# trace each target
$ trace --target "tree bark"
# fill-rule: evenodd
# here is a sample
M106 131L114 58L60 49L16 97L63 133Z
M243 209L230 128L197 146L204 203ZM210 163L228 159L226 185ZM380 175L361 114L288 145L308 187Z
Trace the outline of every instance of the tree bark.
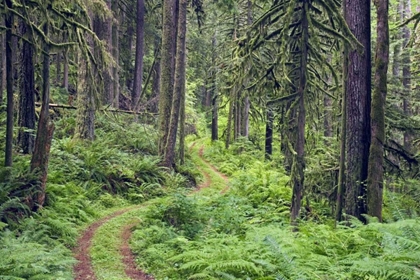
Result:
M22 47L20 57L20 77L19 81L20 89L18 123L19 128L18 139L18 144L24 154L31 154L34 147L34 140L33 131L35 128L35 86L34 55L32 44L26 41L22 40ZM20 30L21 36L27 37L28 41L32 41L32 37L31 30L27 27L26 23L21 20L20 23Z
M159 155L164 156L166 143L167 143L169 131L169 122L171 118L171 105L173 94L174 68L174 60L176 48L176 36L175 38L176 31L175 26L176 28L175 20L176 0L164 0L163 5L163 29L162 33L161 66L161 72L159 104Z
M5 72L6 65L5 67L6 58L5 53L6 55L6 51L2 51L0 55L0 105L4 104L3 103L3 93L6 83L5 75L6 71ZM0 33L0 49L2 50L6 50L5 39L4 33ZM3 14L0 18L0 23L3 24Z
M79 54L78 71L78 79L77 110L75 133L75 138L90 140L94 140L94 131L95 109L95 104L92 91L93 82L90 78L88 66L87 58L86 58Z
M291 213L291 224L296 226L296 221L299 216L301 205L301 201L303 194L304 181L305 155L305 132L306 120L305 99L305 95L307 83L307 70L308 56L309 24L308 20L309 0L303 0L301 9L302 9L301 21L302 29L302 34L300 50L301 51L300 66L299 84L297 88L299 101L298 100L297 125L297 140L294 148L296 153L293 158L293 163L292 167L291 178L293 186Z
M349 27L357 39L364 47L363 53L353 50L349 52L348 64L346 67L347 78L345 82L346 99L346 129L347 133L346 148L346 191L345 206L346 214L362 219L362 214L367 213L366 204L366 190L367 166L369 154L370 138L370 113L371 91L371 37L370 30L371 26L370 17L370 1L360 0L344 0L344 16Z
M376 217L382 222L382 200L384 176L384 154L385 132L385 109L387 90L387 74L389 59L389 37L388 14L388 0L376 0L375 4L377 12L377 37L375 63L375 75L374 90L372 98L371 115L371 127L372 131L369 158L367 185L367 206L368 214Z
M34 195L33 202L34 200L33 210L36 210L43 206L45 201L46 185L48 170L48 165L51 145L54 129L54 124L50 122L49 111L50 76L50 62L49 47L48 43L44 43L44 53L42 77L43 78L42 105L38 125L37 136L36 136L34 152L31 161L31 171L38 170L40 178L40 188ZM48 20L44 26L44 33L48 36Z
M5 166L8 167L12 166L13 158L12 156L13 152L13 124L14 104L13 97L14 69L13 65L14 61L13 42L12 35L13 35L14 19L13 15L10 11L5 15L6 37L6 76L7 98L7 105L6 109L7 113L6 128L6 134L5 157ZM12 8L12 0L5 0L5 3L8 8Z
M133 83L133 88L131 96L131 110L136 111L138 107L142 92L143 67L144 43L144 17L145 13L144 6L144 0L137 0L137 12L136 35L136 44L135 61L135 65Z
M403 89L403 108L404 114L408 117L412 116L411 105L410 103L412 90L411 89L411 56L410 52L411 48L407 46L409 42L411 34L410 29L406 24L403 28L403 41L404 49L402 55L402 69L403 75L402 79ZM413 147L412 143L413 137L412 133L408 131L404 131L403 140L403 145L405 150L412 152ZM403 21L411 17L411 0L403 0Z
M265 159L267 160L271 160L272 154L273 131L273 124L274 116L273 112L271 108L267 108L266 111L266 121L265 140Z
M112 68L113 93L113 97L112 104L115 108L119 108L120 85L119 79L120 79L119 75L120 55L119 50L120 46L119 35L119 23L114 22L112 25L112 53L115 63ZM118 5L118 1L113 0L111 6L115 19L120 19L120 14Z
M164 165L172 169L175 165L175 148L177 132L179 120L181 100L183 95L185 95L185 82L186 74L185 76L186 66L186 32L187 24L186 20L187 14L187 0L180 0L179 5L179 12L178 17L177 48L175 74L175 81L172 105L171 111L171 115L168 138L166 145L166 148L164 160Z

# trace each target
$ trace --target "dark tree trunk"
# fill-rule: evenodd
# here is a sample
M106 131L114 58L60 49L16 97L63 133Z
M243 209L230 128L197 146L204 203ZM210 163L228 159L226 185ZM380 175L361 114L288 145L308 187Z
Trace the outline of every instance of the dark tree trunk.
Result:
M127 20L129 20L127 16L123 17L129 22L125 23L127 24L127 34L126 38L127 44L127 48L124 50L127 52L123 57L122 55L125 71L125 84L128 90L132 90L133 88L133 76L130 74L133 73L133 68L131 63L131 59L133 50L133 46L134 28L132 23Z
M346 115L346 129L347 133L346 144L346 191L345 208L346 214L362 219L361 215L367 213L366 204L366 190L367 168L369 154L370 138L370 113L371 91L371 34L370 30L371 26L370 17L370 1L360 0L344 0L344 15L350 29L358 40L364 47L363 54L355 50L349 52L348 66L346 65L347 78L345 85L347 110Z
M18 124L19 128L18 139L18 144L24 154L31 154L34 147L34 140L33 132L35 128L35 75L33 57L33 47L28 41L22 40L22 48L20 58L20 63L21 69L19 82L20 86L19 107ZM23 21L20 21L20 31L21 35L27 37L29 41L33 40L31 32Z
M164 165L171 168L175 166L175 146L180 112L181 108L180 108L182 96L185 95L185 90L186 52L186 32L187 24L186 20L187 16L187 0L180 0L179 7L178 21L177 44L176 51L177 49L175 73L175 80L173 98L169 131L164 160Z
M6 70L5 72L6 65L5 67L6 57L6 53L5 48L6 50L4 33L0 33L0 48L2 51L0 55L0 105L4 104L3 103L3 93L6 83L5 76ZM4 15L0 16L0 24L3 24L3 16Z
M225 144L225 148L228 149L231 141L232 123L233 116L234 112L234 100L231 100L229 103L229 112L227 122L226 135Z
M218 101L218 97L217 93L215 93L212 100L212 113L211 132L211 137L212 141L214 141L218 140Z
M35 195L33 199L34 204L32 208L36 210L43 206L45 199L45 193L48 170L49 157L54 128L54 124L50 122L49 111L50 70L50 62L49 47L46 42L44 45L44 55L42 76L43 80L42 100L42 104L39 121L33 156L31 160L31 171L38 170L40 178L40 189L33 195ZM44 27L44 33L48 36L48 22Z
M382 222L382 200L384 176L384 154L385 132L385 109L387 90L387 74L389 59L389 38L388 15L388 0L379 0L375 2L377 13L377 37L375 63L375 73L374 92L372 98L371 125L372 131L369 158L367 185L367 206L368 214L377 218Z
M14 24L14 18L12 13L8 12L5 16L6 36L6 76L7 98L7 109L6 134L5 157L5 166L12 166L13 158L12 156L13 152L13 119L14 109L13 107L14 103L13 98L14 68L13 66L14 62L13 41L12 36ZM8 8L12 8L12 0L6 0L5 3Z
M176 17L175 13L176 9L176 0L164 0L163 7L163 29L162 33L161 66L161 74L159 102L159 155L164 156L165 148L168 138L171 115L171 105L173 97L174 66L174 62L176 47Z
M274 116L273 112L271 108L267 108L266 117L266 121L265 140L265 159L267 160L271 160L272 152L273 132L273 124Z
M153 66L153 74L152 91L152 95L151 99L155 99L159 97L160 95L160 88L161 62L160 55L156 55L156 60ZM158 102L152 102L148 108L150 112L157 113L158 111L158 105L157 107ZM159 52L159 46L160 42L157 38L155 41L155 53Z
M137 111L142 92L143 67L144 43L144 18L145 14L144 5L144 0L137 0L137 12L136 35L136 44L135 61L135 65L133 83L133 88L131 96L131 108L133 111Z

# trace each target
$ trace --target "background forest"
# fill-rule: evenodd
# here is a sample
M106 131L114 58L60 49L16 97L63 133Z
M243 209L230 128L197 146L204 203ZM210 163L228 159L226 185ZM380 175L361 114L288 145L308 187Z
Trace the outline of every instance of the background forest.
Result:
M74 279L76 261L73 250L82 231L95 221L124 208L130 213L99 228L93 239L90 255L97 279L126 279L112 234L137 219L131 231L130 247L137 257L137 265L157 279L420 279L420 263L419 92L419 47L418 28L420 5L416 0L273 0L221 0L217 1L197 0L71 0L67 1L3 0L0 4L0 129L0 155L0 279ZM206 184L211 186L198 192L190 192ZM227 179L208 165L214 165Z

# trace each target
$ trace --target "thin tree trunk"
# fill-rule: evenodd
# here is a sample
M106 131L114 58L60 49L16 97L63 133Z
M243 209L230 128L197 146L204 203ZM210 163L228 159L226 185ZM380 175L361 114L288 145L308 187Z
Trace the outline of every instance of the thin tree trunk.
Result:
M131 96L131 108L133 111L137 111L139 101L141 97L142 93L143 66L144 44L144 17L145 13L144 8L144 0L137 0L137 12L136 35L136 44L135 61L135 65L133 83L133 88Z
M3 50L0 55L0 105L4 104L3 103L3 93L6 83L5 75L6 71L5 72L6 64L5 66L6 60L6 50L5 52L6 47L5 42L5 38L4 33L0 33L0 49ZM3 15L1 15L0 18L0 24L3 24Z
M22 48L20 58L20 65L21 67L19 83L20 87L19 106L18 123L19 128L18 139L18 144L24 154L31 154L34 147L34 140L33 131L35 128L35 76L33 56L33 49L32 44L26 41L22 40ZM29 41L32 41L32 35L30 30L23 21L20 21L20 31L21 35L27 37Z
M49 101L50 79L50 63L49 46L46 42L44 45L44 55L42 76L43 78L42 103L34 151L31 161L31 171L38 170L40 173L40 189L35 194L34 200L35 204L33 209L36 210L43 206L45 199L45 194L48 169L49 156L54 129L54 124L50 122L49 111ZM44 33L48 36L48 20L44 26Z
M112 77L113 75L113 99L112 104L115 108L119 108L120 85L119 69L120 65L120 55L119 51L120 47L119 34L119 23L112 23L112 53L115 63L112 70L113 72ZM121 18L117 0L113 0L111 6L114 16L114 18L119 19Z
M410 51L411 47L407 46L410 39L411 33L409 28L407 25L403 27L403 40L404 48L402 56L402 68L403 76L402 80L403 88L403 108L404 114L409 118L412 114L410 101L411 99L411 56ZM408 131L404 131L404 139L403 145L405 150L412 152L412 141L413 135ZM411 17L411 0L403 0L403 21Z
M63 75L62 86L68 93L69 87L69 50L70 49L66 48L63 53Z
M225 148L228 149L231 141L231 140L232 122L234 110L234 101L232 98L231 101L229 103L229 109L228 120L226 131L226 135Z
M179 122L180 120L180 125L179 132L180 130L179 145L179 153L180 165L184 165L185 163L185 139L186 133L185 129L186 115L186 108L185 103L186 97L185 84L185 80L184 83L184 87L182 91L181 90L180 110L180 115Z
M377 13L377 37L375 63L375 77L374 92L372 97L371 116L371 126L372 130L367 183L367 206L368 214L376 217L382 222L382 199L384 176L384 154L385 132L385 109L387 90L387 72L389 60L389 38L388 15L388 0L379 0L375 2Z
M342 112L341 121L340 149L340 157L339 168L338 181L337 192L336 205L335 218L336 222L342 221L342 216L344 200L345 192L345 175L346 153L346 143L347 133L346 129L347 113L347 103L346 105L347 100L345 87L348 68L347 67L349 58L348 53L349 52L348 47L344 46L343 76L342 101L341 114Z
M13 160L12 153L13 155L13 116L14 112L13 103L14 105L13 97L14 69L13 65L14 61L13 42L12 36L14 23L14 18L12 13L8 12L5 16L6 36L6 76L7 98L7 105L6 112L7 110L6 133L5 158L5 167L12 166ZM5 0L5 3L8 8L12 8L12 0Z
M219 103L218 99L219 99L217 94L218 93L214 94L212 101L212 113L211 132L211 137L212 141L215 141L219 139L218 132L218 109Z
M347 214L363 219L362 214L367 213L366 204L366 185L370 140L370 114L371 92L371 34L370 30L371 26L370 15L370 1L360 0L344 0L344 15L348 25L358 41L364 46L364 51L361 53L355 50L349 52L349 58L347 68L347 78L345 82L347 113L346 128L347 132L346 149L346 180L345 184L346 188L345 209Z
M271 160L272 154L273 131L273 124L274 116L273 112L271 108L267 108L266 111L266 121L265 140L265 159L267 160Z
M168 139L171 114L171 105L173 97L174 66L174 62L176 47L176 26L175 21L176 17L175 13L176 7L176 0L164 0L163 5L163 29L162 34L161 67L161 74L159 104L159 155L164 156L166 143Z

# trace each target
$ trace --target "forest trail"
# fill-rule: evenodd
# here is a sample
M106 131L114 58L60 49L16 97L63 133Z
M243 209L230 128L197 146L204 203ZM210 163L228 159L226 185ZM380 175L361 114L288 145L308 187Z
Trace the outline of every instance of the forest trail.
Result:
M143 203L142 205L132 206L116 211L109 215L104 217L93 223L84 231L78 240L73 252L77 262L73 269L75 278L77 280L97 280L94 270L91 257L92 241L98 229L102 227L114 219L117 219L127 213L133 212L145 206ZM124 267L125 279L148 280L155 280L152 276L147 274L136 267L135 257L131 251L129 245L129 241L132 233L132 229L141 221L137 220L129 223L119 230L119 238L120 242L119 247L119 252L121 257L121 261ZM230 188L228 184L229 180L227 176L219 171L212 165L208 161L204 159L203 154L204 147L202 145L198 151L199 160L208 167L219 177L223 179L225 186L220 193L223 194ZM205 180L192 192L199 192L199 191L212 185L212 178L210 174L198 165L196 165L197 167L203 175ZM191 154L196 143L194 142L189 149Z

